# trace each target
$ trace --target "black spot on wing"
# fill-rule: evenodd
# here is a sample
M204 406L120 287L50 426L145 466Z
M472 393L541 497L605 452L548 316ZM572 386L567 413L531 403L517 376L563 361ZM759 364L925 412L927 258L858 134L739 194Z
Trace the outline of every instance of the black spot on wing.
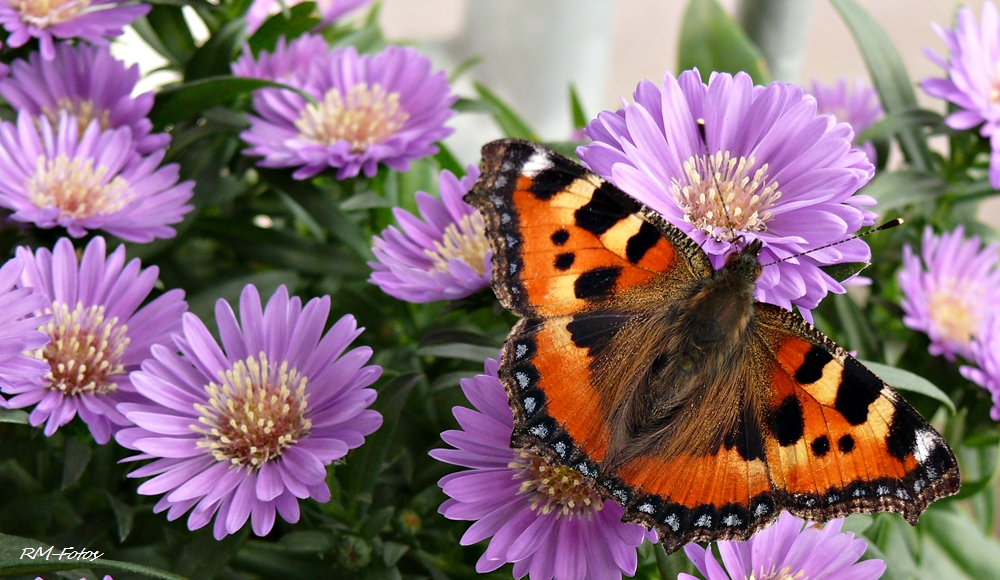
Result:
M563 246L569 239L570 235L568 231L564 229L560 229L553 233L550 237L553 244L557 246Z
M585 205L576 210L575 215L576 225L596 235L601 235L615 225L618 221L639 210L639 204L625 195L609 183L605 182L602 186L594 191L591 200Z
M818 457L823 457L830 451L830 442L828 436L822 435L813 440L811 447L814 455Z
M800 402L794 395L788 395L781 403L770 418L770 427L782 447L792 445L801 439L804 433L804 419Z
M589 356L597 358L606 348L612 339L631 317L630 315L618 312L608 311L599 311L576 315L566 326L573 342L577 347L588 349Z
M626 257L632 264L636 264L642 259L646 252L654 246L661 239L662 235L655 226L647 222L643 222L638 232L629 239L626 245Z
M622 269L620 266L596 268L585 272L578 277L574 283L574 293L576 298L585 300L598 301L609 296L614 286L621 274Z
M894 414L886 442L889 452L898 459L903 460L907 455L912 454L916 436L915 421L905 412L901 409L897 407Z
M554 264L554 266L557 270L564 271L568 270L573 264L575 260L575 254L571 252L563 253L557 255Z
M556 194L564 190L578 178L585 174L581 166L570 166L563 164L560 164L550 169L543 170L533 177L529 190L537 199L545 201L549 200Z
M735 448L744 461L765 460L765 448L761 428L755 414L748 407L744 406L737 427L725 436L724 443L727 449Z
M796 381L801 384L806 385L814 383L822 377L823 369L827 363L831 361L833 357L827 350L814 345L806 355L803 363L797 370L795 376Z
M845 362L845 367L834 404L834 408L843 415L851 425L860 425L867 420L869 406L878 398L882 387L882 382L869 371L852 358L848 357Z
M844 434L838 441L838 447L842 453L846 454L852 452L855 446L855 442L853 437L848 434Z

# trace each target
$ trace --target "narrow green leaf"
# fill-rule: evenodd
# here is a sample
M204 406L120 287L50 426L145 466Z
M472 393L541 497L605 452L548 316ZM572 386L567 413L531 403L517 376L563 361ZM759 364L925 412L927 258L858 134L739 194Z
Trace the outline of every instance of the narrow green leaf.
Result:
M588 123L589 119L584 110L578 94L576 90L575 85L571 83L569 86L569 94L572 119L572 125L574 129L583 129Z
M189 535L190 540L181 549L173 564L173 569L180 574L192 578L213 578L227 565L229 561L239 550L246 540L251 526L245 524L241 530L222 539L216 541L207 529L195 535Z
M855 141L860 143L874 140L880 137L890 137L896 134L915 128L925 127L936 133L950 130L944 123L944 117L939 113L924 109L905 109L891 113L856 136Z
M716 0L689 0L682 20L678 52L678 70L686 70L697 67L704 82L708 81L712 71L735 73L742 71L750 75L756 84L767 84L770 80L765 60L757 48L735 21Z
M443 143L438 143L439 152L434 156L441 170L449 170L455 175L460 178L464 176L467 171L453 154Z
M834 264L820 267L820 269L835 280L841 282L862 271L871 264L867 262L847 262L845 263Z
M465 343L473 345L484 346L499 350L500 346L491 338L479 333L462 330L452 329L445 329L429 333L422 338L418 344L418 348L453 343Z
M134 512L133 507L113 496L109 493L105 491L105 495L114 514L118 530L119 541L124 542L130 534L134 523Z
M25 411L18 409L6 409L0 408L0 423L4 423L21 424L25 425L29 424L29 415Z
M180 6L162 4L153 6L146 18L165 48L169 52L170 60L173 64L183 65L192 57L197 47Z
M475 55L470 57L458 64L454 70L449 74L449 84L453 84L466 72L484 60L482 56Z
M383 551L383 561L387 567L391 567L395 565L409 549L409 546L399 543L389 541L391 542L386 542Z
M489 358L496 358L498 351L497 347L485 346L481 346L470 344L455 343L451 344L442 344L433 346L429 346L417 349L417 354L423 356L433 356L445 358L451 358L480 363Z
M990 447L1000 444L1000 434L994 428L990 430L978 432L968 436L962 441L962 445L966 447Z
M89 446L72 437L67 437L64 450L64 462L61 489L65 490L77 483L92 458L92 451Z
M227 104L239 97L261 88L270 87L290 90L302 94L298 89L268 80L231 76L227 75L199 80L162 90L157 95L150 117L156 127L162 127L181 120L196 117L199 113L215 106Z
M904 169L896 171L879 173L871 182L861 190L862 194L873 196L878 202L877 209L883 213L915 204L919 205L930 203L945 192L947 185L938 174L911 169Z
M369 515L369 516L364 522L359 531L359 536L364 540L369 542L383 531L390 522L395 512L394 506L387 506Z
M896 389L906 391L918 393L933 399L944 405L953 415L956 411L954 404L948 396L934 384L922 377L906 370L867 360L862 360L861 362L886 383Z
M328 551L334 547L334 540L330 533L317 530L301 530L291 532L283 535L279 541L281 545L286 546L289 552L306 554L309 553L323 553Z
M303 2L278 13L268 18L250 38L248 44L252 52L256 56L262 51L272 51L276 48L279 38L283 36L288 40L294 39L316 27L322 20L316 16L316 2Z
M511 109L492 91L478 82L474 82L474 87L481 100L486 106L504 135L508 137L524 139L536 142L540 140L524 120Z
M579 162L579 158L576 153L578 147L585 144L585 142L571 141L551 141L543 143L545 146L568 158Z
M268 297L272 295L280 285L286 285L294 288L297 283L296 272L276 270L270 270L212 284L199 291L187 297L190 312L198 316L213 331L216 327L214 309L216 302L221 299L225 300L232 305L238 305L240 296L246 285L252 284L257 288L265 303Z
M376 481L382 470L384 460L395 436L396 427L410 391L423 377L422 373L410 372L398 376L384 385L379 391L378 397L372 407L382 415L383 423L379 430L366 438L365 444L349 453L343 466L337 468L336 472L342 482L345 495L355 501L360 502L362 511L367 509L366 504L371 501L371 494Z
M853 0L831 0L852 33L864 59L884 109L889 116L918 108L913 86L900 56L880 25L859 5ZM910 126L897 133L898 140L906 158L912 168L928 172L933 166L932 156L924 134L919 127Z
M220 75L226 75L230 73L230 64L235 57L246 40L245 21L241 18L237 18L226 23L214 34L194 53L185 70L184 79L188 82Z
M842 326L848 338L847 343L851 348L856 350L859 358L868 358L879 353L878 345L874 339L875 333L861 309L848 294L834 294L832 298Z
M452 106L455 111L461 113L477 113L490 114L492 111L488 105L483 100L464 97L460 97Z
M921 517L922 538L937 544L956 566L970 577L975 579L1000 578L1000 542L995 538L986 536L970 518L957 510L935 506L925 512Z
M159 36L150 23L147 16L141 16L133 21L131 26L144 42L158 54L169 62L174 62L175 56L170 48L164 45Z

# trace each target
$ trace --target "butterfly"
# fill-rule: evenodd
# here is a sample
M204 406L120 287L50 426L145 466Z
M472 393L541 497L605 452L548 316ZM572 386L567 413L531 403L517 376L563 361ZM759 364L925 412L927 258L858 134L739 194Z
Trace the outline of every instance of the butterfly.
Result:
M716 272L704 251L687 235L601 177L539 144L507 138L484 146L481 178L464 199L482 213L493 254L492 287L502 305L521 318L504 342L499 369L514 415L512 446L534 450L552 463L572 467L602 494L625 507L624 520L655 529L667 554L692 541L743 540L774 521L782 510L817 522L857 512L897 512L912 524L932 501L956 493L961 482L957 463L945 440L903 399L863 365L794 312L753 299L761 241L751 241Z

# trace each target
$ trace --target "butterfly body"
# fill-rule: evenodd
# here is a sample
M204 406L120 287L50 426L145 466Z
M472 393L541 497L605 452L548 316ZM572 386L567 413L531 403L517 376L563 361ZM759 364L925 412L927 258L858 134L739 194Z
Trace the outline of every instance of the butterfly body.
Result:
M791 311L753 300L761 242L752 241L717 272L694 240L595 174L541 146L518 140L501 140L483 147L483 176L466 199L483 214L493 253L493 288L502 304L522 318L510 333L501 355L499 375L508 392L515 420L512 444L532 449L556 463L571 466L627 510L624 518L656 529L668 553L693 540L743 539L773 521L782 509L819 521L854 512L896 511L912 522L932 500L958 491L958 465L943 439L906 402L851 356Z

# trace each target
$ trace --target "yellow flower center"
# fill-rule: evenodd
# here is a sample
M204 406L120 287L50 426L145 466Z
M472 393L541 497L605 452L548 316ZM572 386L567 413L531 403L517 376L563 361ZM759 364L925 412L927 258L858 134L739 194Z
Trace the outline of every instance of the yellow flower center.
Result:
M220 373L219 382L212 382L204 387L209 399L208 404L194 406L200 414L199 423L191 428L205 436L197 445L208 451L218 461L256 469L269 460L276 459L286 449L307 434L311 427L311 420L305 416L307 405L306 387L307 379L285 362L278 366L270 363L262 351L258 356L236 362L231 369Z
M578 471L566 466L552 466L536 453L521 449L518 458L508 464L509 468L521 470L513 478L523 479L518 494L532 494L531 509L542 514L554 513L559 517L593 517L593 513L603 508L603 501L596 491Z
M40 329L49 336L50 342L31 355L49 364L50 370L46 377L49 388L61 391L65 396L73 396L85 393L104 394L116 390L116 384L111 381L111 377L125 374L125 369L121 361L130 340L126 335L127 329L126 325L118 325L118 317L105 321L105 306L84 306L79 301L73 310L56 300L46 312L54 317Z
M12 6L21 14L21 20L30 25L40 28L44 28L72 20L88 9L90 5L90 0L12 0Z
M787 566L779 571L772 571L763 573L759 576L752 572L750 576L747 580L809 580L805 576L804 571L800 570L792 574L790 567Z
M671 188L676 201L685 214L684 220L718 240L733 241L740 232L761 232L767 230L767 221L773 216L768 210L781 196L777 182L768 183L767 164L762 165L751 176L750 172L756 161L753 157L732 158L728 152L713 155L692 157L683 163L684 175L682 179L674 179Z
M92 100L73 101L66 97L62 97L57 103L56 108L42 107L41 112L54 126L58 126L60 119L60 113L64 111L76 118L81 136L92 120L97 119L101 131L110 128L110 111L97 109Z
M60 209L60 217L83 219L104 213L109 214L122 210L133 200L130 184L118 175L105 183L108 170L105 166L93 167L93 159L69 158L63 154L52 160L39 156L36 162L36 171L26 185L28 195L34 205L39 208L54 207Z
M448 262L452 259L460 259L470 266L480 275L485 274L484 257L489 248L489 243L485 233L484 223L480 214L476 212L464 216L459 222L450 224L445 229L442 239L434 242L434 250L428 249L423 250L433 262L432 271L448 272Z
M400 93L386 91L378 84L359 83L351 87L346 96L342 95L339 89L333 88L327 91L322 101L317 104L308 103L295 124L303 139L319 144L330 145L344 139L350 143L352 152L363 152L369 147L384 140L403 127L409 115L399 107Z
M966 346L976 337L982 318L982 311L976 306L980 304L984 294L983 289L966 281L952 279L946 281L933 291L928 299L928 308L930 315L931 330L946 341Z

